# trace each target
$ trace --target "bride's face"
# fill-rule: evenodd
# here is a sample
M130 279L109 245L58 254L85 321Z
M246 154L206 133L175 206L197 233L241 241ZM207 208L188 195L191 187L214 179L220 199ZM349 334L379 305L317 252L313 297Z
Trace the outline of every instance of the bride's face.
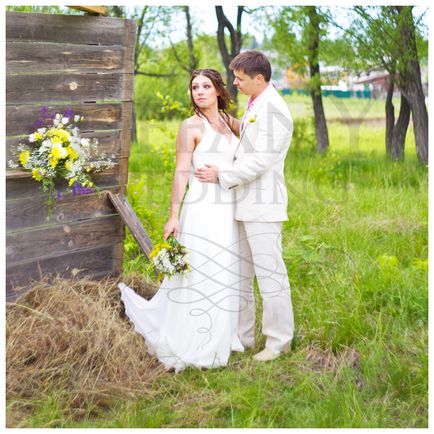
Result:
M193 79L191 87L192 96L194 101L199 108L207 108L217 103L217 98L219 94L215 88L212 81L204 75L199 75Z

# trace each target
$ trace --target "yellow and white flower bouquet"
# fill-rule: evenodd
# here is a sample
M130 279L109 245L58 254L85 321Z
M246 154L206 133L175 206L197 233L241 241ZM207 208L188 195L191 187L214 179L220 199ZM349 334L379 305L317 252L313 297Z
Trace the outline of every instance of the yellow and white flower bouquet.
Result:
M191 271L191 268L186 260L186 254L188 253L185 247L178 242L172 233L165 241L155 245L149 255L153 265L158 274L158 278L160 279L165 276L169 278L174 275L180 273L180 274Z
M37 121L34 125L41 127L28 136L28 143L21 143L12 151L14 159L7 162L10 168L19 168L26 171L31 171L33 179L42 183L43 191L48 191L48 216L50 218L56 181L64 178L68 183L68 188L74 194L86 194L98 190L89 173L94 173L114 166L114 162L103 153L99 154L97 150L98 139L90 139L81 137L77 124L83 120L83 116L75 114L69 109L62 113L57 113L44 120ZM41 112L42 116L48 117L48 112L45 106ZM57 199L60 200L61 196L60 190L57 194Z

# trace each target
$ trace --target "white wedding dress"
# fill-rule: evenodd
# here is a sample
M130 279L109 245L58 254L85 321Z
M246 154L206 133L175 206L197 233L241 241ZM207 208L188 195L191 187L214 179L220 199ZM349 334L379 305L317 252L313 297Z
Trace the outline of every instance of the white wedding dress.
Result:
M151 300L144 299L123 283L119 284L126 314L134 325L134 329L144 337L149 353L157 357L166 368L174 368L177 373L188 366L212 368L227 365L231 350L243 352L244 348L238 337L237 330L240 301L240 267L238 226L234 218L235 206L234 192L221 189L220 184L200 182L194 175L195 169L210 164L218 166L232 163L235 150L238 141L235 135L231 134L231 140L214 130L206 119L204 119L205 129L203 138L193 152L191 169L189 175L189 188L184 198L180 216L180 231L177 239L189 252L186 257L193 271L183 274L179 274L163 280L159 289Z

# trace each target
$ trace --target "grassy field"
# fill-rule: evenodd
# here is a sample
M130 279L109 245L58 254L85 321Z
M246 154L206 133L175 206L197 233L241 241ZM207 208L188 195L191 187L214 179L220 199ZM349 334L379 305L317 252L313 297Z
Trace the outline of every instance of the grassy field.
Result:
M428 299L428 233L427 168L417 163L412 130L408 132L405 163L390 163L385 157L383 114L383 102L325 100L326 115L329 119L330 153L323 159L313 152L313 134L309 120L310 106L308 98L288 96L287 101L295 120L295 134L286 162L285 175L289 193L288 221L284 223L283 248L291 286L296 330L291 353L266 364L253 364L251 356L263 347L264 339L261 334L261 302L257 303L257 345L253 352L233 353L228 367L205 371L188 369L177 374L169 373L159 377L140 396L121 402L95 417L89 416L80 421L73 421L59 409L54 393L43 400L24 426L100 427L427 427L428 419ZM154 242L160 241L170 205L170 192L174 166L174 137L180 122L143 122L139 124L138 143L132 144L128 196ZM129 234L125 243L125 273L149 273L148 265ZM361 123L349 123L341 118L364 119Z

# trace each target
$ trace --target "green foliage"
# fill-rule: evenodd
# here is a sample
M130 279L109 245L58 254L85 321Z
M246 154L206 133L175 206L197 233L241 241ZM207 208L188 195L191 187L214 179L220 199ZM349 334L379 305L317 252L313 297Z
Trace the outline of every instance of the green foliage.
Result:
M314 117L307 117L305 118L298 118L294 119L293 123L293 134L291 142L291 148L296 151L299 152L303 150L309 154L315 152L316 146L316 140L314 128Z
M386 254L384 254L377 257L376 260L378 262L380 269L388 271L395 271L397 268L399 264L398 258L395 256L390 256Z
M135 107L137 118L141 120L150 119L170 119L175 117L179 117L179 110L164 110L164 106L161 99L167 98L180 107L189 107L188 84L189 78L187 74L181 72L176 75L176 80L173 79L152 77L136 76L135 83ZM147 68L152 69L152 64ZM163 64L171 64L164 61Z
M271 45L280 55L282 65L288 66L288 62L298 74L304 74L308 72L309 60L308 62L310 42L313 36L313 30L309 20L309 12L310 6L290 7L285 6L274 10L273 14L269 16L269 22L274 32L271 41ZM318 22L320 28L319 32L320 46L319 48L320 60L323 52L322 41L327 36L327 21L323 12L317 7L316 7Z
M171 47L155 51L146 48L141 54L140 70L149 71L159 74L172 73L172 77L153 77L137 75L135 79L135 107L138 118L142 120L149 119L163 119L184 118L189 115L190 100L188 91L189 79L189 73L180 67ZM225 78L224 69L214 35L199 35L194 41L197 56L200 60L199 68L214 68L222 73L223 78ZM183 43L175 45L178 54L187 62L187 53Z
M149 177L143 176L128 184L127 193L127 198L151 239L155 242L162 238L161 229L161 221L162 217L161 212L155 204L145 204L143 192L146 190L146 183ZM135 271L152 278L154 277L152 264L147 259L139 247L128 228L126 231L126 238L124 244L124 273Z
M15 5L13 6L6 6L6 11L25 12L37 13L58 14L83 14L80 11L65 7L57 6L21 6Z
M345 31L345 37L353 48L355 54L352 64L347 66L356 71L363 71L380 68L385 69L391 73L399 72L404 74L410 60L414 60L412 52L402 52L402 29L409 28L414 25L413 6L406 6L402 8L402 13L397 12L399 7L391 6L355 6L348 25ZM418 55L420 59L426 60L427 39L425 25L420 21L415 27Z
M180 102L173 99L171 95L162 95L158 90L156 94L161 103L161 107L160 112L168 118L175 117L179 118L184 119L191 116L191 109L187 107Z

